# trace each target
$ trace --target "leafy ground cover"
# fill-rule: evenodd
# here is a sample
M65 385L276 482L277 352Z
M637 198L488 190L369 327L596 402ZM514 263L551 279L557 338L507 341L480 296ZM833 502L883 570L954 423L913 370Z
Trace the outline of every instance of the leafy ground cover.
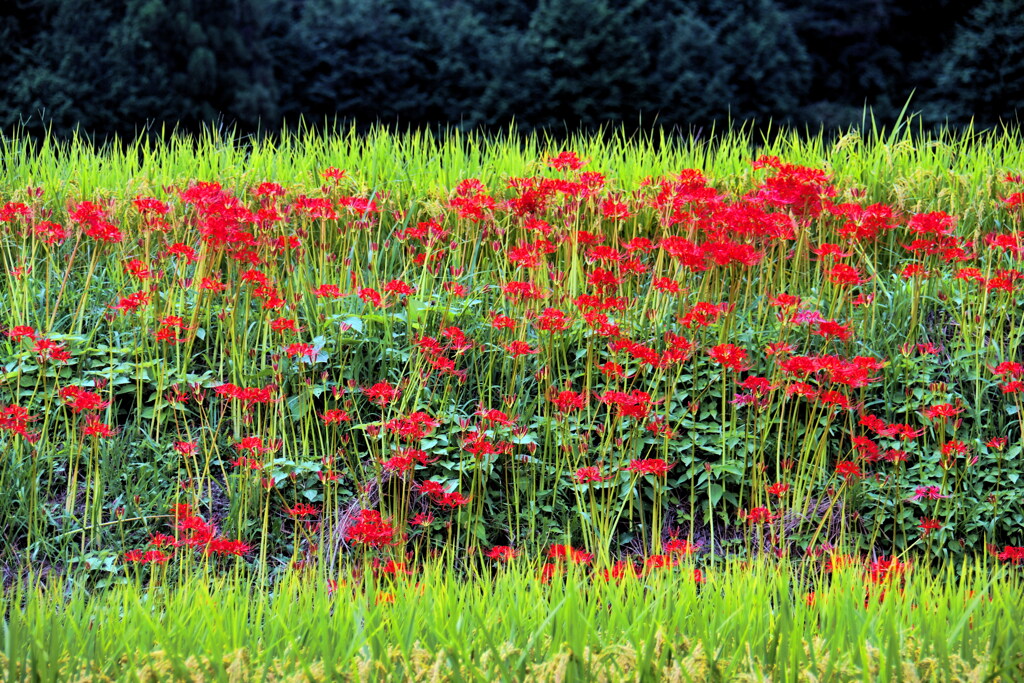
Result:
M96 150L84 145L4 139L0 188L0 252L5 264L0 345L0 479L8 666L76 673L100 660L56 639L27 663L18 645L45 613L77 629L142 591L161 620L179 613L164 601L204 599L196 572L253 609L293 609L275 597L300 575L317 579L294 599L379 627L343 657L346 669L390 659L391 628L408 628L396 661L465 655L382 606L347 612L376 599L375 581L407 581L452 596L448 615L493 609L483 591L520 590L554 614L617 614L617 625L580 635L540 625L532 611L507 620L488 652L516 651L516 666L591 666L581 652L627 641L647 599L667 610L688 590L697 602L634 642L631 655L664 675L700 645L716 672L719 648L709 634L676 651L695 615L743 598L747 579L723 567L772 559L784 569L755 614L737 618L757 644L722 673L765 671L818 671L815 636L852 675L881 675L927 651L951 677L951 645L913 619L934 591L962 617L962 581L993 581L989 637L959 646L959 663L1003 676L1017 664L999 649L999 611L1015 592L1024 551L1021 485L1021 234L1024 158L1017 132L931 137L902 129L892 134L849 134L834 141L785 135L757 141L741 133L705 140L581 137L555 149L539 138L407 135L289 136L273 142L178 138ZM921 576L903 607L878 607L909 651L891 652L861 631L865 589ZM846 590L822 579L839 565L854 567L860 594L839 607L855 621L814 621L805 594ZM552 603L551 591L577 575L609 578L631 598ZM188 666L143 638L116 655L135 666ZM222 640L249 662L301 656L266 637L258 643ZM785 646L760 641L768 623L804 618ZM351 581L362 596L339 610L330 597ZM722 570L723 583L708 591L699 580ZM231 624L266 625L247 611ZM49 589L24 589L42 576Z

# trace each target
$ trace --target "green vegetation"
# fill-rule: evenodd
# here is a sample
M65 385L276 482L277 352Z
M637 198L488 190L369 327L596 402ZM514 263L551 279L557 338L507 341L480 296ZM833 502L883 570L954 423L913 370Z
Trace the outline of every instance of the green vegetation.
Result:
M406 680L425 681L676 680L680 681L795 680L1018 680L1022 675L1020 577L978 563L932 577L921 571L870 583L858 570L839 570L824 581L762 564L726 566L695 583L688 568L610 583L575 571L546 585L537 580L534 567L516 562L495 572L474 570L464 580L439 567L416 577L375 580L370 574L327 591L322 577L297 574L266 590L230 580L211 582L200 574L171 591L159 585L123 587L93 594L44 588L7 591L0 606L4 620L0 674L6 681L117 680Z
M558 679L966 679L1019 677L1024 449L1023 145L1018 132L929 134L910 123L892 131L813 138L736 132L709 138L577 136L562 144L534 135L305 133L269 140L177 136L94 148L80 139L0 141L0 312L0 562L4 571L0 670L8 680L263 678Z

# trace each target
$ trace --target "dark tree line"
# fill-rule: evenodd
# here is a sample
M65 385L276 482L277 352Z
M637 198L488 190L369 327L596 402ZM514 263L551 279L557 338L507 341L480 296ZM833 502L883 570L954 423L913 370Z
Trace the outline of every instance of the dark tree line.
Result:
M283 123L343 123L502 128L514 121L522 128L557 131L610 124L691 128L744 120L842 128L859 122L867 106L881 122L893 121L914 91L911 107L932 124L1014 124L1024 107L1024 16L1018 0L934 0L918 3L830 0L526 0L508 3L473 0L7 0L0 11L0 128L66 134L77 127L90 133L131 135L166 124L195 132L205 124L225 124L243 131L275 130Z

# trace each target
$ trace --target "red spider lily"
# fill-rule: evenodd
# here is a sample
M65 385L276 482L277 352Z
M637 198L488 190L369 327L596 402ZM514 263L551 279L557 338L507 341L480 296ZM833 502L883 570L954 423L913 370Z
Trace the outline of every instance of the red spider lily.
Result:
M258 460L244 456L240 456L229 464L238 468L247 468L251 470L260 470L263 468L263 464Z
M587 402L586 397L584 393L578 393L568 390L564 390L552 396L550 400L554 404L557 411L561 413L567 413L572 411L581 410L586 406Z
M965 456L969 451L969 447L965 442L958 440L952 440L942 445L940 450L943 455L948 457L956 455Z
M200 445L194 441L178 441L173 444L174 450L183 456L190 457L196 455Z
M154 273L139 259L131 259L126 262L123 265L124 270L132 277L141 281L145 281L154 277Z
M418 464L424 466L432 462L437 459L430 459L425 451L419 449L409 448L402 448L394 455L382 463L382 467L384 471L395 473L402 476L413 469Z
M515 358L525 355L539 354L539 350L532 348L526 341L514 341L504 346L505 350Z
M357 521L348 527L345 533L345 539L350 543L378 548L390 545L394 542L395 529L389 522L383 519L378 511L364 509L359 512Z
M269 448L265 446L261 437L257 436L249 436L241 439L233 445L235 449L241 451L248 451L254 454L266 452Z
M867 283L871 277L863 277L855 267L845 264L838 264L827 270L826 275L829 281L840 286L854 286Z
M900 277L905 280L916 279L926 279L929 277L929 273L921 264L909 264L904 266L900 273Z
M767 507L754 507L748 511L740 510L738 517L741 520L752 526L757 525L770 524L780 517L780 514L772 513Z
M442 284L442 289L447 292L456 297L465 297L468 293L467 288L462 284L454 282L446 282Z
M295 319L279 318L271 321L270 323L270 327L272 331L280 333L289 332L298 332L299 330Z
M569 151L561 151L558 155L551 157L547 160L547 165L552 168L559 171L566 169L577 170L583 167L588 162L580 160L576 153Z
M625 378L625 369L622 365L608 361L598 366L598 369L606 376L610 377Z
M422 495L434 498L439 498L445 495L447 492L443 483L435 480L427 480L413 485L413 488Z
M646 419L652 407L652 397L648 393L636 390L629 393L613 390L609 390L600 395L598 400L606 405L617 405L619 415L640 420Z
M948 235L952 233L956 225L956 218L940 211L913 215L908 222L907 227L913 233L921 235Z
M526 300L538 300L543 298L543 291L536 285L530 282L520 281L512 281L505 284L502 288L503 293L512 303L517 303Z
M852 336L852 327L844 325L832 320L825 320L816 324L816 329L812 330L811 334L827 338L834 337L844 342L849 340Z
M997 556L998 559L1016 565L1024 564L1024 547L1015 547L1007 545Z
M789 484L780 482L776 482L766 487L766 492L771 495L780 498L786 494L791 488Z
M285 196L286 192L285 188L278 184L273 182L263 182L251 190L251 195L258 198L263 197L273 198Z
M110 306L111 309L124 313L132 313L149 304L151 299L149 293L140 291L119 299L118 303Z
M202 278L199 287L202 290L214 292L221 292L227 290L227 285L211 278Z
M374 558L372 566L374 570L377 574L396 576L402 575L407 576L411 576L413 572L405 562L400 562L390 559L382 563L378 558Z
M740 372L747 369L747 351L744 349L733 344L721 344L708 349L708 354L715 363L735 372Z
M851 461L839 461L836 466L835 471L837 475L842 477L847 480L860 478L864 476L858 465Z
M384 289L384 293L390 293L410 296L416 294L416 288L401 280L392 280L385 284Z
M471 500L459 492L455 491L451 492L447 492L438 497L434 498L434 502L439 506L454 509L468 505Z
M580 565L590 564L593 559L593 555L581 549L574 548L570 545L555 544L549 547L548 558L556 560L567 559L573 564Z
M787 308L796 308L800 305L802 300L799 296L791 295L786 293L782 293L777 295L769 301L769 305L786 309Z
M7 330L6 334L12 341L16 342L26 338L35 341L37 338L37 332L30 326L14 326Z
M687 556L696 553L702 546L693 544L687 539L671 539L663 544L663 548L665 552L670 554Z
M159 548L164 547L169 547L174 548L180 545L178 541L172 536L160 533L154 533L150 538L148 545L150 546Z
M110 405L110 402L103 400L99 394L85 390L78 386L71 385L63 388L58 392L59 397L71 408L74 413L80 413L84 411L101 410Z
M284 512L291 517L296 518L314 517L320 514L320 509L316 506L303 503L298 503L293 506L285 508Z
M839 244L823 243L810 249L818 258L823 260L828 259L839 259L851 257L852 253L842 251Z
M577 469L574 475L574 481L578 484L595 483L599 483L611 480L612 476L606 476L602 475L599 466L587 466Z
M676 431L665 423L664 418L660 416L655 416L653 420L646 425L646 430L657 436L667 439L671 439L675 437Z
M336 409L328 409L320 416L325 425L340 424L343 422L351 421L351 417L347 411Z
M545 308L539 315L534 323L535 327L539 330L546 331L561 331L568 328L570 321L566 313L558 309L552 308Z
M659 570L670 569L678 565L679 560L669 554L656 554L645 558L643 568L644 574L649 574Z
M32 217L32 209L26 204L19 202L8 202L0 207L0 222L12 222L17 218L21 218L28 219Z
M251 546L239 540L235 540L222 538L213 538L203 547L203 552L208 555L222 555L220 556L232 555L241 557L247 554L252 550Z
M272 383L264 387L242 387L229 383L225 383L214 388L214 393L232 400L242 402L247 410L254 404L270 404L279 400L278 387Z
M989 369L995 377L1009 376L1015 378L1024 377L1024 363L1009 361L1005 361Z
M317 356L317 349L312 343L293 343L285 347L284 351L287 356L300 359L307 358L311 360L315 359Z
M628 204L624 202L619 202L608 198L601 201L600 207L603 217L608 219L621 220L625 220L633 216L629 209Z
M887 559L884 556L871 562L868 569L868 574L872 583L878 584L889 583L898 578L909 569L909 564L902 562L894 557Z
M363 388L363 392L368 398L370 402L383 408L398 399L401 395L401 391L395 387L386 382L379 382L368 388Z
M818 391L810 384L803 382L795 382L786 386L786 396L800 396L812 400L818 399Z
M683 316L677 319L680 324L687 328L702 327L707 327L719 321L721 317L731 311L732 306L726 302L719 304L712 304L708 302L696 302L690 310Z
M417 411L404 418L398 418L388 421L383 427L393 433L402 441L415 441L423 439L432 433L440 424L436 419L421 411Z
M329 167L321 172L321 176L325 179L339 182L347 177L347 172L344 170L340 170L334 167Z
M634 459L622 470L636 473L640 475L666 476L668 471L672 469L675 464L668 464L664 459Z
M509 416L502 411L495 409L483 409L482 406L477 413L484 421L508 427L515 427L516 418Z
M342 295L340 288L336 285L330 284L322 284L311 291L316 298L323 298L336 299L341 297Z
M950 497L947 495L942 495L939 487L936 486L915 487L915 493L911 496L909 500L918 500L923 498L929 500L938 500Z
M172 344L177 344L186 342L189 338L185 335L183 335L177 330L170 327L162 326L154 332L154 339L158 342L164 342Z
M430 513L417 513L409 522L410 526L428 526L433 523L435 518Z
M147 551L139 550L132 550L125 553L123 558L125 562L145 564L166 564L172 556L160 550L151 550Z
M858 457L862 459L866 462L874 462L881 458L881 453L878 444L866 437L862 436L854 436L851 441L858 454Z
M41 221L33 227L33 233L42 240L46 245L55 245L63 243L68 237L69 233L62 225L51 221Z
M7 431L21 436L31 443L34 443L39 438L37 434L32 433L28 431L28 426L30 422L36 421L38 417L28 413L27 409L13 404L3 407L0 411L0 430Z
M491 319L491 324L494 329L513 329L516 324L515 320L511 317L499 314L494 314Z
M838 391L825 391L818 393L817 398L818 402L824 405L829 405L834 406L840 409L846 410L851 408L849 397Z
M922 536L928 536L931 532L941 530L942 524L938 519L924 517L926 518L920 518L918 527L923 531Z
M517 550L509 546L495 546L483 554L488 558L498 562L505 563L509 562L519 554Z
M624 579L636 576L636 567L632 561L623 560L619 560L609 568L603 569L597 574L607 582L620 582Z
M371 288L361 288L358 293L359 298L365 303L370 304L376 307L381 307L383 300L382 294Z
M943 420L950 417L954 417L963 412L963 409L947 403L948 404L940 404L928 407L922 410L922 414L929 420L934 420L938 419Z
M511 445L504 442L495 443L488 440L484 434L480 432L473 432L470 437L464 441L463 446L464 450L472 455L479 460L492 455L497 455L511 450Z
M821 214L825 207L827 198L834 196L837 190L830 185L830 177L822 170L785 163L781 162L777 157L762 156L752 163L753 169L771 168L775 170L774 174L765 179L750 199L756 202L787 209L799 217L815 217Z
M985 443L986 447L990 448L994 450L1000 451L1004 449L1008 443L1008 437L996 437L989 440Z
M145 213L163 215L168 213L172 210L170 204L152 197L137 196L132 202L133 206L141 213Z
M657 278L654 278L651 284L655 290L669 294L680 294L682 291L682 286L679 282L666 277L661 277Z
M195 514L191 505L186 503L180 503L171 506L169 510L169 514L176 519L190 517Z

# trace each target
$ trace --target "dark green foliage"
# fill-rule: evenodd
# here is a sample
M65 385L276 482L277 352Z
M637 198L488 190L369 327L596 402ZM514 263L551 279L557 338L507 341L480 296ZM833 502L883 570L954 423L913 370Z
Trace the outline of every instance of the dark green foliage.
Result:
M913 110L923 110L926 122L987 125L1013 120L1022 100L1021 13L1013 0L937 0L928 3L844 2L837 0L535 0L505 4L474 0L179 0L11 0L0 10L0 126L6 131L19 124L35 136L50 126L61 136L74 130L130 136L165 124L195 131L208 124L234 126L243 132L278 129L282 122L356 121L365 128L376 122L405 126L505 127L514 119L522 129L544 128L554 133L615 123L638 129L656 125L698 129L730 120L837 126L859 123L867 106L881 123L891 123L914 91Z
M158 0L131 0L127 3L104 0L51 0L35 5L36 16L42 18L44 28L25 42L16 54L12 76L6 80L6 105L0 114L0 122L8 126L28 119L28 129L37 132L51 124L57 131L68 132L80 126L86 130L132 135L153 122L167 122L191 129L222 118L253 129L263 121L277 123L279 95L264 42L258 39L265 29L265 4L250 0L162 2Z
M940 59L941 68L937 76L938 101L948 105L966 99L974 104L971 110L950 109L948 113L960 123L972 115L984 122L1005 118L1007 123L1013 122L1012 112L1024 111L1024 13L1019 3L1012 0L984 0L958 29L953 40Z
M374 122L423 123L457 122L473 113L472 107L479 100L491 76L487 67L494 52L478 15L465 3L457 2L440 4L426 0L401 0L383 8L371 0L332 0L305 5L287 39L292 53L287 56L289 96L284 112L291 117L304 116L315 122L338 116L369 124Z
M488 90L483 109L494 123L504 123L514 119L535 127L548 128L590 126L622 121L629 125L639 117L638 96L644 89L649 76L650 55L642 38L635 29L631 8L616 10L605 0L541 0L520 40L505 40L501 50L503 68Z

